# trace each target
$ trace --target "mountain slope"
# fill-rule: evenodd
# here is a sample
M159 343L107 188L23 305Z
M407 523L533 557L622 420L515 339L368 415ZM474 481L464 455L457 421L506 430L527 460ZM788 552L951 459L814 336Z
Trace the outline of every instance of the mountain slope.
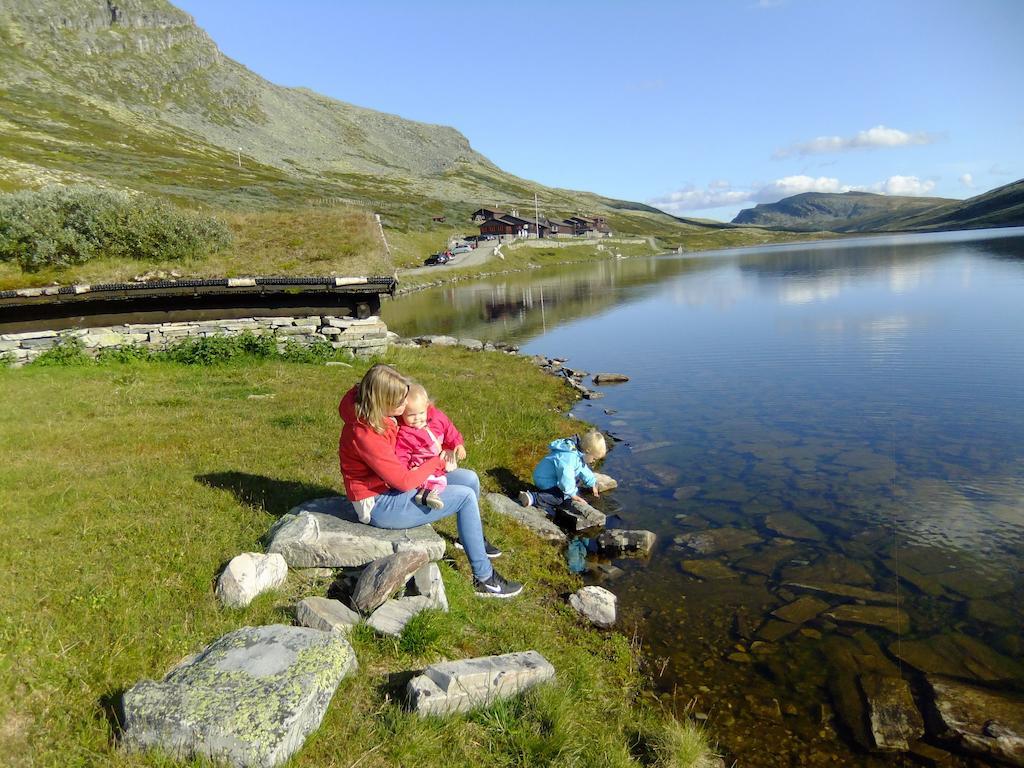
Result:
M921 213L897 218L886 223L882 229L889 231L917 231L982 228L989 227L1024 226L1024 178L963 201L955 201Z
M774 203L757 205L753 208L741 210L732 223L798 231L821 231L850 232L873 231L895 218L927 212L943 204L960 202L941 198L891 196L862 192L830 193L810 193L797 194Z
M588 211L624 215L625 230L705 228L704 224L677 219L647 205L609 199L588 193L547 188L508 174L473 149L466 138L453 128L420 123L348 104L303 89L275 86L224 55L188 14L161 0L4 0L0 4L0 190L36 186L49 181L99 183L157 192L185 202L219 206L274 207L299 205L326 198L364 202L374 209L405 217L467 212L483 204L527 203L537 193L545 212L554 215Z

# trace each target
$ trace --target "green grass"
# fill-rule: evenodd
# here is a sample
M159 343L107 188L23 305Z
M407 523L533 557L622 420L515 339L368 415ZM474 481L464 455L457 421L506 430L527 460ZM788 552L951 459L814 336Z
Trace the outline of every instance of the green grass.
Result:
M369 364L355 361L353 369L276 361L249 360L210 367L148 362L0 369L0 447L6 460L0 464L0 568L7 586L0 595L0 750L13 765L168 766L155 756L123 755L112 744L116 703L122 691L144 678L158 679L179 660L238 626L291 622L291 606L304 595L323 594L327 586L293 572L283 590L261 596L243 610L223 610L213 598L213 580L228 559L241 552L261 550L260 539L275 519L303 500L335 493L341 488L337 465L337 400ZM451 548L441 565L452 612L425 614L398 639L381 639L362 628L352 635L361 669L342 684L321 727L294 761L294 766L493 765L500 766L689 765L689 749L673 741L679 729L700 741L703 737L644 703L642 661L626 636L585 627L561 597L580 584L563 565L560 552L505 518L486 512L487 535L505 550L501 572L528 585L523 597L510 601L475 600L465 556ZM467 436L468 463L492 490L509 477L525 478L550 438L577 428L562 415L570 401L564 387L518 358L456 350L395 350L387 360L421 381ZM542 652L556 666L558 681L521 699L466 716L418 719L399 708L391 675L443 659L529 649ZM437 527L450 536L455 528L447 520ZM276 397L250 401L251 393Z

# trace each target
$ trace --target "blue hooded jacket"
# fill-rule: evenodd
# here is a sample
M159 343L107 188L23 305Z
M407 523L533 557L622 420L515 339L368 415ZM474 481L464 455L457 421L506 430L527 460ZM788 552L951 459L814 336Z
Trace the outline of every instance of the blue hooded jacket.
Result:
M549 444L549 453L538 464L533 473L533 481L537 488L542 490L557 487L568 497L578 494L577 477L585 487L593 487L596 483L596 478L584 461L584 455L579 449L578 437L557 439Z

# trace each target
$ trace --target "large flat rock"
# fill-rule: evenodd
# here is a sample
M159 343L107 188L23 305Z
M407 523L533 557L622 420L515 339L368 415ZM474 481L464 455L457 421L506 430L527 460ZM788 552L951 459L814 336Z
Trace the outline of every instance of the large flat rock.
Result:
M464 712L519 693L555 676L555 669L539 652L530 651L460 660L431 665L422 674L410 680L407 689L410 704L413 710L422 715Z
M268 552L281 554L290 567L351 567L360 566L396 552L417 549L426 552L430 560L438 560L443 556L445 549L444 540L428 525L407 529L383 529L360 523L348 501L341 496L316 499L300 504L275 523L268 533Z
M845 604L831 609L825 612L825 616L841 623L857 624L882 628L897 634L909 632L911 627L908 614L904 611L893 606L884 606Z
M185 760L200 756L243 768L277 766L299 750L310 733L317 729L340 681L358 666L351 646L342 635L308 628L275 625L242 628L224 636L172 671L160 682L144 680L124 693L124 747L131 751L156 749Z
M565 542L567 538L565 533L542 512L534 507L524 507L514 500L501 494L495 493L486 493L485 498L493 511L516 520L545 540L559 542Z
M925 734L922 715L918 710L907 682L903 678L872 673L860 676L859 682L867 705L871 735L878 750L908 752L911 745Z
M699 554L706 555L741 549L747 546L760 543L762 539L755 533L749 530L730 527L722 527L678 535L674 537L673 542L678 546L689 549Z
M951 633L918 640L906 640L890 643L889 650L893 655L925 674L964 678L993 683L1024 679L1024 664L1019 660L1004 656L976 639L959 633Z
M362 620L359 614L349 608L338 600L316 596L312 596L304 599L297 604L295 610L297 622L303 626L323 631L347 633Z
M965 750L995 758L1015 766L1024 766L1024 696L995 691L937 676L928 676L928 681L934 693L935 707L944 726L959 738L960 744Z

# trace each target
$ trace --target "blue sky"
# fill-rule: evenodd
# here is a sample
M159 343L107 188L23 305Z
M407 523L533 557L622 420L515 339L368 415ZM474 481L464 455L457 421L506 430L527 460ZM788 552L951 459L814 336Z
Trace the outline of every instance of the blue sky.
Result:
M230 56L276 84L306 87L347 102L426 122L453 126L466 135L473 147L507 171L545 184L651 203L679 215L731 219L739 209L805 191L871 191L965 198L1024 176L1024 0L714 0L682 2L520 2L495 6L466 2L402 2L177 0Z

